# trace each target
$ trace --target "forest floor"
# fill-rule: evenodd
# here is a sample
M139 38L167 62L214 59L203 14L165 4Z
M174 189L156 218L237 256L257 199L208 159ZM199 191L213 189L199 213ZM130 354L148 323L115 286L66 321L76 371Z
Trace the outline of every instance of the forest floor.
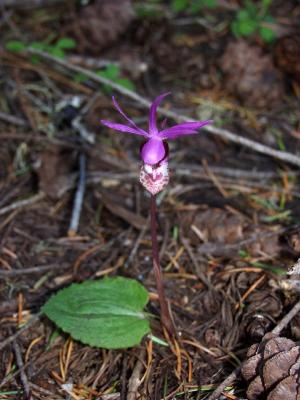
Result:
M36 8L26 0L20 9L16 0L5 8L5 0L0 23L0 303L0 399L111 399L207 399L233 370L237 375L217 398L230 400L246 398L247 384L238 372L250 346L261 341L297 303L299 294L297 275L288 273L300 255L300 210L299 177L300 155L299 82L300 34L293 28L299 26L300 8L298 1L274 1L268 11L274 19L276 38L268 43L257 31L246 37L236 37L232 32L232 24L243 3L229 0L209 8L177 10L175 2L93 2L85 7L72 1ZM138 279L151 294L147 310L157 317L151 321L152 334L169 344L163 345L147 335L138 347L122 350L95 349L76 341L61 331L39 310L51 295L75 282L116 275ZM159 245L166 289L178 335L176 340L169 339L159 322L159 306L152 267L149 219L149 196L138 181L140 140L130 135L116 133L100 125L100 119L120 120L110 98L114 94L125 111L142 127L147 127L149 101L168 90L172 93L162 103L161 119L173 113L167 124L173 124L184 118L214 120L214 125L194 135L170 142L170 184L159 196ZM79 226L74 233L69 230L78 173L78 159L82 153L86 159L86 188ZM282 335L295 341L300 340L300 315L283 326Z

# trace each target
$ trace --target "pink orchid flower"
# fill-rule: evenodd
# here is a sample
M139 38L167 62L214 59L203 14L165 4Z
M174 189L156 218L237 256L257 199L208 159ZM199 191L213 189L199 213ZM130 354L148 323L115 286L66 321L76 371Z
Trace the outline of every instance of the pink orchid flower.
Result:
M160 103L169 93L164 93L156 98L151 105L149 116L149 128L148 132L138 127L122 110L113 96L113 103L118 112L126 119L128 125L113 122L105 120L101 120L102 124L110 128L120 132L129 133L145 137L146 141L141 148L141 156L143 163L140 174L140 180L144 187L153 195L158 193L167 185L169 180L168 167L168 147L166 141L168 139L174 139L178 137L198 133L198 129L212 122L211 120L182 123L159 131L157 127L156 119L157 109Z

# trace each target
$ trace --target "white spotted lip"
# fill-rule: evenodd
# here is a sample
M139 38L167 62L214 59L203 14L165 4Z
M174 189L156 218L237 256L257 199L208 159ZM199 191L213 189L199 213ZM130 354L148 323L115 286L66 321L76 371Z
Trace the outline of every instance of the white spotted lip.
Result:
M147 164L143 164L140 171L140 181L144 188L153 195L157 194L163 190L167 185L169 181L168 162L164 161L155 166Z

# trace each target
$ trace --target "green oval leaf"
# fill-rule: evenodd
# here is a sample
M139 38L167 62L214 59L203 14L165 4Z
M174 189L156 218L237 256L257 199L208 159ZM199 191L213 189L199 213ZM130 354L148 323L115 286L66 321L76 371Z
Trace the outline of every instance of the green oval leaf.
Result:
M129 90L133 91L135 90L135 86L133 82L127 78L119 78L116 80L118 84L124 87Z
M14 40L7 42L5 45L6 50L13 52L19 52L24 50L25 48L26 50L26 45L21 41Z
M55 295L43 306L42 311L64 331L70 333L73 338L92 346L111 349L132 347L140 343L143 336L150 331L149 323L143 311L144 307L148 301L148 291L138 282L131 279L120 277L108 278L98 281L88 281L78 284L74 284L67 288L62 290Z
M185 10L188 6L188 0L172 0L171 5L172 11L175 12L180 12Z
M59 39L55 45L55 47L57 47L61 49L74 49L76 46L77 45L75 40L71 38L66 37L64 38Z
M63 49L56 47L49 46L48 51L49 53L55 57L63 59L65 57L65 53Z
M249 36L253 33L254 33L257 28L257 22L253 20L249 19L245 20L237 21L237 29L239 33L240 36Z
M261 37L264 41L269 43L273 41L276 37L276 33L271 28L267 27L265 27L261 26L259 29L259 33Z

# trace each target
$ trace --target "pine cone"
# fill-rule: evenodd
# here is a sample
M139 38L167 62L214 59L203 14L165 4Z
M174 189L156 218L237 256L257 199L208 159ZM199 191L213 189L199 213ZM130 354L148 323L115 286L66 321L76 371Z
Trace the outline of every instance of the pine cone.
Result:
M300 33L292 35L286 36L278 40L275 47L275 59L278 66L281 69L286 73L290 74L296 79L300 82Z
M134 18L135 14L130 0L116 0L112 1L108 0L97 0L92 4L90 4L80 9L77 20L74 23L73 34L79 39L85 50L97 55L101 49L108 47L115 41L116 41L121 34L125 32Z
M225 75L225 86L228 91L236 95L245 105L258 108L270 108L277 105L281 101L283 94L283 85L280 72L274 66L271 56L263 53L260 47L248 44L245 40L239 40L234 42L230 42L226 48L224 53L221 58L220 67Z
M241 331L244 330L247 336L256 341L260 341L270 329L273 323L274 319L280 315L282 310L282 303L280 298L274 290L274 292L270 291L270 288L265 289L267 290L262 289L258 291L255 291L250 294L247 299L247 310L243 319L241 327Z
M250 224L240 216L232 213L230 211L219 208L210 208L203 211L187 211L180 213L180 223L184 236L188 238L193 245L198 245L202 242L207 248L208 253L212 251L216 254L224 254L223 246L216 246L219 244L237 245L241 241L249 239L249 244L245 247L252 255L271 254L273 255L278 253L280 249L279 244L279 235L267 236L264 238L261 232L265 230L268 234L268 228L260 228L259 236L256 227ZM228 247L225 254L235 253L237 249ZM253 242L250 238L254 238Z
M199 245L199 231L201 234L202 238L205 243L208 242L224 244L233 244L243 239L244 221L238 216L229 212L229 211L218 208L210 208L201 212L183 212L180 219L181 221L181 226L185 235L191 240L192 244ZM198 234L194 232L198 232Z
M248 351L246 360L242 367L242 375L249 383L247 391L247 396L248 400L256 400L260 399L275 400L300 400L300 388L299 384L300 376L300 345L287 338L276 336L269 332L263 339L261 343L252 345Z

